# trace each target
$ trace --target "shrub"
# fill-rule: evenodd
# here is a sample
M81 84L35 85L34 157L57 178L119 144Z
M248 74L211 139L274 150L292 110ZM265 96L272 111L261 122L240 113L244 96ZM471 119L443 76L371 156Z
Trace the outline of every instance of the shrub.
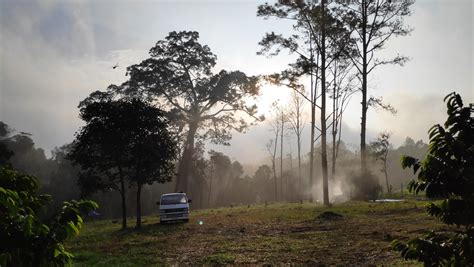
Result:
M97 204L91 201L78 201L64 202L62 209L51 218L47 219L41 219L39 214L42 209L50 200L50 195L38 195L39 185L38 179L32 176L21 174L6 165L0 169L0 266L60 266L71 262L73 255L64 248L63 242L78 235L83 221L81 214L85 214L97 208Z
M431 232L423 237L414 239L405 244L399 241L394 241L393 247L400 252L405 259L414 259L430 266L448 265L463 266L471 266L474 262L474 130L474 120L472 116L472 108L464 106L460 95L452 93L445 97L448 117L443 128L440 124L433 126L429 131L430 143L428 153L423 162L408 156L402 157L402 164L404 168L411 167L417 176L417 180L409 184L410 191L418 192L425 191L427 197L442 199L442 201L429 204L427 208L428 213L449 225L456 225L460 230L452 233L439 233Z

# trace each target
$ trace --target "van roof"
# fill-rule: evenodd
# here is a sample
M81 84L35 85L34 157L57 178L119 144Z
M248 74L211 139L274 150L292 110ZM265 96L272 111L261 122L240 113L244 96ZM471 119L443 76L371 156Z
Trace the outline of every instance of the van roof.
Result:
M186 195L186 193L168 193L166 194L162 194L161 197L165 196L178 195Z

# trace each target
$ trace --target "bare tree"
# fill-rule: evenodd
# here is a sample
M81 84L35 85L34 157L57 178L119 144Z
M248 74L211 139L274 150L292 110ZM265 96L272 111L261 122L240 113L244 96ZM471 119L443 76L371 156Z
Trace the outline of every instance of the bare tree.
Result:
M291 94L291 99L290 103L289 108L290 109L288 119L292 129L296 137L297 148L298 166L298 192L302 192L302 178L301 153L302 135L304 128L305 121L303 117L304 107L305 104L304 99L299 93L293 90ZM304 94L304 91L300 92Z
M275 201L278 201L278 186L276 168L276 158L277 154L278 140L280 133L280 121L278 115L278 113L276 113L277 117L275 119L271 124L271 131L274 135L274 139L271 139L266 145L266 149L269 154L270 154L272 161L272 166L274 185L274 195ZM276 103L273 103L273 109L277 111L277 107ZM282 142L282 140L279 141Z
M278 118L281 129L280 127L280 199L283 199L283 163L284 153L283 155L284 136L285 124L287 120L287 116L283 107L281 105L279 108L279 116Z
M387 192L389 194L391 194L391 186L390 186L388 178L387 165L388 154L391 148L391 145L389 140L392 134L389 132L381 132L375 141L371 142L370 146L371 146L374 155L376 159L382 161L382 167L381 171L384 173L386 182Z
M331 82L333 87L331 96L332 102L332 120L331 124L332 144L331 180L335 181L336 163L341 139L342 129L343 114L352 96L357 90L353 83L357 76L353 72L353 66L347 57L342 56L333 61L333 65L329 69L332 75L333 79Z

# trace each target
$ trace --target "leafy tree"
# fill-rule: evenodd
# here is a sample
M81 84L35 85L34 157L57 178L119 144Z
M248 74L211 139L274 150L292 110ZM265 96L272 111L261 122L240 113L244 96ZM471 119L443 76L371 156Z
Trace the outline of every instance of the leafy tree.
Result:
M13 157L13 152L8 148L6 142L5 142L8 138L8 136L11 131L8 126L8 125L1 121L0 122L0 166L5 165L11 157L12 155Z
M463 228L451 234L432 232L423 237L414 239L405 244L398 241L393 242L395 249L399 250L404 258L418 260L429 266L449 265L454 266L468 266L474 264L474 129L473 108L464 106L460 94L452 93L444 97L447 104L448 117L444 125L434 125L429 131L430 142L428 152L423 161L408 156L402 157L402 164L403 168L410 167L418 175L418 179L412 181L409 185L409 189L415 192L425 191L427 197L444 199L439 202L431 203L427 208L428 213L449 225L455 225Z
M125 171L130 182L134 182L137 187L136 206L137 204L137 220L136 224L137 228L141 228L141 193L143 185L147 184L151 185L155 182L161 183L170 182L174 173L174 162L177 157L177 146L175 141L168 130L168 120L164 118L162 111L137 99L132 99L123 103L127 117L124 122L128 128L121 129L125 131L127 144L127 150L123 152L130 156L125 165Z
M47 195L38 195L39 183L37 178L19 173L10 167L1 167L0 172L0 241L0 266L61 266L72 263L73 255L64 248L64 242L78 235L83 222L83 216L98 207L96 203L89 201L78 201L64 202L62 209L49 219L44 220L38 215L51 198Z
M209 191L207 195L207 201L206 203L209 207L210 199L210 192L212 189L212 181L213 171L212 167L211 162L204 157L205 150L204 149L204 144L199 142L196 147L194 151L193 162L193 175L194 179L191 183L192 187L195 188L194 192L201 191L197 194L192 195L197 196L193 199L194 203L199 203L199 208L204 208L205 206L204 200L206 195L205 192L207 190ZM199 202L196 201L196 197L199 199Z
M173 169L173 161L176 156L175 144L167 130L167 120L163 118L163 113L158 109L138 99L125 99L113 100L111 94L96 92L80 104L80 117L87 123L76 135L69 157L73 162L80 165L82 170L79 180L80 187L83 194L88 194L111 189L119 191L122 198L122 228L126 228L126 191L125 184L126 180L137 185L137 227L141 227L141 189L144 184L150 184L154 182L170 182Z
M262 165L260 166L259 166L254 175L254 180L256 187L255 189L259 199L262 201L270 201L271 199L271 195L270 191L272 179L272 169L267 165Z
M244 174L243 167L238 161L234 161L232 164L231 171L231 178L239 178Z
M384 172L388 194L392 193L391 192L391 187L389 184L388 176L387 167L388 154L391 148L391 145L389 140L391 136L391 133L387 132L381 132L375 141L371 142L370 146L376 159L382 161L383 165L382 170Z
M53 163L52 170L50 175L49 184L45 185L44 191L53 196L53 202L51 206L55 208L60 207L62 202L74 199L78 199L80 196L80 190L77 184L78 177L80 172L79 166L73 166L73 164L67 157L68 154L72 147L72 144L66 144L58 148L53 149L51 161Z
M226 188L230 183L232 163L228 156L224 155L222 152L218 152L213 150L207 153L209 154L209 159L211 167L211 172L212 172L211 176L208 200L210 206L212 204L211 200L214 195L220 196L217 194L213 194L214 191L217 191L213 188ZM218 180L214 182L215 178L218 178Z
M407 61L406 57L398 55L390 59L385 59L377 58L376 54L384 48L387 42L391 37L400 36L404 36L410 33L411 29L404 25L404 18L411 14L410 8L415 0L399 0L395 1L389 0L356 0L354 1L340 1L340 16L343 20L345 25L351 33L351 37L349 40L353 41L353 48L347 53L360 76L362 97L361 136L360 150L361 160L361 167L362 173L366 172L367 168L366 133L367 110L369 106L368 89L368 75L380 65L394 64L402 65ZM375 100L374 104L379 103Z
M49 179L53 166L52 161L46 158L45 151L41 148L36 148L34 142L31 137L31 134L23 132L13 134L12 130L7 127L7 134L0 138L0 144L9 151L8 156L8 163L12 165L12 167L21 172L33 175L41 179L42 183L46 184L50 183ZM5 157L2 161L6 162Z
M129 96L138 96L156 101L166 113L176 121L185 122L182 126L187 132L180 161L176 187L177 191L188 191L188 185L192 172L192 160L196 137L203 139L209 139L215 143L227 145L231 135L231 130L242 132L250 125L244 118L249 116L258 121L263 120L263 117L256 117L257 105L247 105L247 99L258 95L258 78L249 76L239 71L230 72L222 70L215 75L211 69L215 66L217 57L211 51L209 47L198 42L199 32L188 31L176 32L172 31L164 40L158 41L155 46L150 49L150 57L139 64L128 67L129 80L120 86L110 86L111 90Z

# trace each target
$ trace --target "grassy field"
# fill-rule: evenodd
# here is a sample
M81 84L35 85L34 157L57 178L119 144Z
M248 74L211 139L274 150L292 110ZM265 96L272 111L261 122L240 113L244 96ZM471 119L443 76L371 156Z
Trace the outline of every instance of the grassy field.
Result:
M132 229L121 231L120 224L107 220L85 223L80 235L66 245L75 254L75 266L133 266L203 264L215 265L226 264L242 264L263 265L284 263L293 263L299 265L369 265L376 264L399 265L416 264L403 261L397 253L391 250L390 243L393 239L404 239L419 235L430 229L441 229L445 226L426 215L424 207L426 202L412 200L400 203L384 203L348 202L328 208L317 204L284 203L280 204L244 206L238 207L202 210L193 212L189 223L168 224L160 225L157 215L145 217L143 229L139 230ZM319 216L328 211L336 213L343 216Z

